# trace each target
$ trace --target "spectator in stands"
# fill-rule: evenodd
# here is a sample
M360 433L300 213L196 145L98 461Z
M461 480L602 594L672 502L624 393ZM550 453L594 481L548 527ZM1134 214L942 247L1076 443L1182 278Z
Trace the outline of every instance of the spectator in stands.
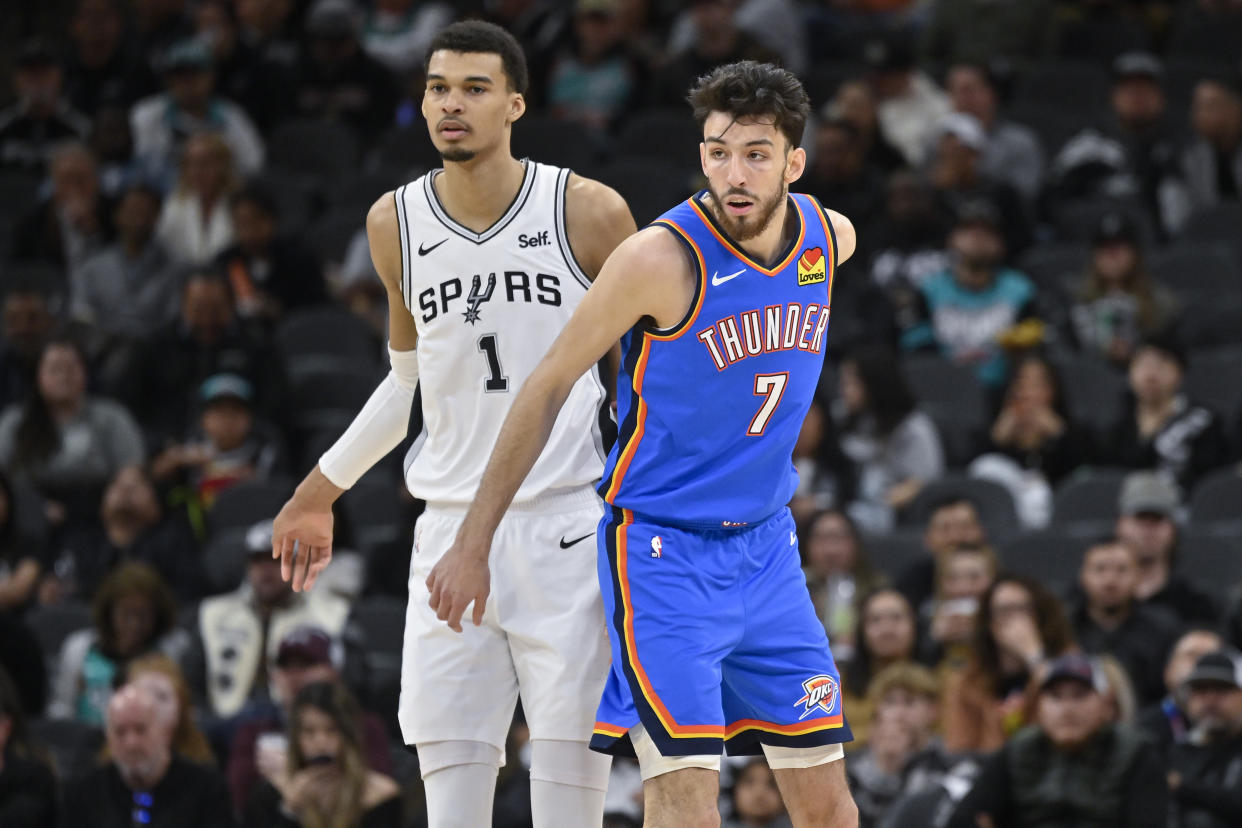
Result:
M253 793L247 805L243 824L249 828L261 828L328 824L357 825L363 828L397 828L403 824L398 785L390 777L368 769L358 726L359 714L356 702L344 686L336 682L308 684L293 701L288 730L288 770L271 782L266 782Z
M184 513L166 509L157 494L148 472L141 465L126 465L112 477L103 493L98 526L86 527L65 537L56 570L43 579L42 596L46 604L51 598L89 601L110 572L125 561L141 561L156 570L181 602L192 603L204 594L204 577L198 544Z
M878 169L885 174L890 174L906 166L905 158L883 133L880 127L876 94L865 79L855 79L842 82L832 99L823 109L822 115L825 121L838 118L853 125L857 131L859 144L865 164Z
M159 707L148 691L132 685L121 688L108 704L106 735L110 762L67 785L61 828L77 828L88 813L91 825L101 828L126 828L135 824L156 828L231 828L234 824L223 780L216 770L188 761L171 750L172 724L158 713Z
M816 397L812 401L800 428L793 452L793 463L798 475L798 486L789 505L794 518L799 522L805 521L815 512L838 502L846 502L852 498L855 482L854 470L842 451L825 402Z
M3 306L0 310L0 408L22 401L34 386L38 362L45 338L50 335L55 325L56 319L49 306L49 298L46 287L27 283L17 283L10 286L4 296Z
M179 277L163 242L155 238L156 223L161 211L162 200L159 192L147 185L135 182L128 185L120 195L114 215L118 240L85 260L76 272L71 287L71 314L104 335L126 342L145 339L175 318L180 288Z
M1176 570L1179 529L1176 518L1180 505L1177 489L1165 478L1153 472L1134 472L1127 476L1120 493L1118 518L1115 529L1118 539L1134 551L1137 568L1136 598L1140 601L1167 609L1184 624L1215 625L1220 619L1218 601ZM1202 576L1211 577L1211 573L1198 573Z
M17 687L4 668L0 666L0 823L7 828L42 828L55 824L58 804L57 783L51 768L33 754L28 740L25 715Z
M256 317L266 322L276 322L290 309L328 302L322 267L305 243L277 233L279 218L277 205L269 192L255 184L244 187L232 196L231 206L236 242L220 254L216 264L227 274L233 290L238 312L242 317Z
M284 735L293 702L304 687L314 683L340 681L339 672L332 653L340 651L328 633L317 627L305 626L293 629L280 641L272 671L270 701L253 703L238 719L238 726L232 739L227 766L230 788L237 811L243 811L256 782L265 779L274 784L285 772L287 745ZM358 721L363 754L371 770L386 774L392 771L387 731L382 720L369 710L361 710Z
M46 262L71 273L93 253L103 248L113 238L112 205L101 193L96 159L85 145L75 142L59 144L52 152L49 161L51 195L23 216L14 229L12 255L17 260ZM63 291L63 284L47 287Z
M1158 704L1150 705L1139 712L1136 723L1148 737L1166 762L1173 745L1185 742L1189 737L1193 722L1188 718L1185 681L1202 656L1221 650L1225 645L1219 634L1209 628L1188 629L1176 642L1165 665L1163 676L1166 695Z
M934 664L938 663L954 669L964 666L970 655L976 618L981 600L997 575L997 563L995 554L988 546L959 546L942 553L937 559L935 600L919 608L920 621L928 632L923 638L926 652L923 660Z
M383 64L397 77L408 77L421 70L426 51L434 35L453 20L454 14L450 4L443 2L426 2L418 3L413 0L378 0L368 12L362 27L362 43L365 50L371 57Z
M220 373L234 373L248 380L255 392L255 410L274 424L281 421L279 410L286 384L284 369L267 339L236 317L230 285L223 273L200 269L188 277L182 290L180 317L153 338L152 343L137 354L128 379L126 398L148 435L151 444L162 449L167 443L182 440L198 415L197 391L210 376Z
M882 172L868 162L859 129L851 122L839 117L834 117L820 123L814 133L814 151L810 165L799 184L801 191L812 194L823 203L851 217L856 227L871 228L884 212L884 181Z
M135 686L147 692L153 701L159 717L170 724L172 729L172 749L177 756L202 765L215 766L215 757L205 736L195 722L190 689L183 673L177 663L162 653L153 653L131 660L125 671L123 685Z
M554 56L542 98L550 113L557 118L575 122L598 134L608 132L625 113L633 108L644 91L645 81L643 66L629 50L625 42L621 19L621 0L576 0L572 40Z
M1073 647L1072 631L1057 598L1039 583L1021 576L1000 575L982 597L975 624L973 651L965 668L948 676L945 694L944 725L945 747L950 753L995 751L1024 724L1025 693L1032 673L1045 659L1060 656Z
M772 55L773 61L801 76L806 72L809 60L804 15L805 9L795 0L730 0L727 5L733 8L733 22L739 30L750 36ZM668 38L667 51L671 54L679 53L689 46L701 30L701 18L691 12L684 13L672 22ZM657 4L654 11L660 11Z
M843 509L829 509L814 513L806 523L800 547L804 554L806 578L812 601L832 643L834 657L838 662L847 663L853 658L858 624L858 598L880 588L885 578L872 567L855 523Z
M960 210L955 227L948 240L952 256L949 268L925 279L919 294L918 323L904 332L900 342L906 350L935 349L954 361L973 366L981 382L990 389L999 390L1007 376L1006 360L997 338L1023 321L1035 317L1036 288L1025 275L1003 266L1005 247L1000 217L995 206L984 202L968 202Z
M1035 723L1016 734L997 754L986 760L972 790L958 808L952 824L964 828L988 825L1033 828L1046 825L1114 825L1138 828L1167 828L1168 794L1162 782L1162 769L1155 752L1135 730L1111 720L1107 680L1096 660L1074 653L1052 660L1038 680Z
M923 32L922 59L930 61L953 62L969 61L986 62L994 57L1011 59L1040 57L1049 53L1053 34L1053 4L1047 0L1029 0L1021 3L981 4L975 0L942 0L934 5L930 20Z
M352 5L345 0L317 0L305 17L306 44L296 76L295 110L301 117L344 123L356 129L363 138L377 135L393 123L399 95L397 84L388 69L365 52L359 43L358 23Z
M50 718L71 719L102 727L106 708L118 675L122 675L129 660L157 650L175 660L183 656L189 644L189 636L176 626L176 608L169 590L156 571L142 562L130 561L116 568L104 580L95 596L92 610L94 627L71 634L62 645L48 713Z
M1016 189L1028 204L1035 202L1043 183L1044 163L1043 149L1036 134L1028 127L999 117L1000 97L997 78L986 63L958 62L949 68L946 78L946 87L953 111L973 116L982 128L986 140L980 157L980 171L993 180L1004 182Z
M946 269L949 259L945 246L951 226L936 207L931 188L923 178L910 171L893 173L888 179L886 209L866 244L873 253L869 265L871 282L883 289L893 306L897 329L903 332L919 324L920 289L928 278Z
M870 70L868 81L875 94L880 133L900 151L907 165L917 168L925 161L929 141L939 121L950 112L949 98L928 75L917 68L913 45L907 31L895 30L875 37L863 44L863 57Z
M858 480L856 498L849 508L851 515L862 525L876 532L891 530L895 514L908 506L926 483L942 475L945 467L944 453L936 427L930 418L919 410L895 356L888 349L870 348L849 355L840 363L839 398L832 411L842 451L853 465Z
M1174 803L1173 816L1179 825L1200 828L1225 828L1242 822L1242 789L1237 782L1242 769L1242 657L1234 650L1222 650L1201 656L1184 681L1187 711L1193 726L1186 739L1173 745L1170 752L1168 782Z
M299 54L298 35L295 25L297 21L293 13L295 4L290 0L240 0L234 4L239 24L239 35L241 43L256 54L265 62L269 62L292 74L295 70Z
M63 73L60 58L51 44L40 39L31 39L22 44L16 55L14 77L15 102L0 112L0 169L22 169L42 174L54 146L59 142L86 139L90 127L88 119L72 108L62 95Z
M1155 335L1169 326L1176 312L1176 300L1168 289L1154 282L1146 266L1138 228L1133 219L1121 212L1110 212L1103 215L1093 234L1089 264L1072 314L1079 346L1103 357L1118 366L1127 365L1140 338Z
M784 806L774 773L763 758L756 757L749 760L735 772L734 780L730 793L730 814L722 821L722 828L791 828L792 824Z
M237 17L237 9L258 6L279 7L288 3L276 2L242 2L235 4L227 0L209 0L199 5L195 14L196 36L210 46L218 93L241 106L259 129L265 131L286 118L292 110L293 75L289 63L272 59L243 37Z
M174 47L193 33L188 16L186 0L140 0L133 4L130 36L135 42L136 52L146 60L152 62L159 61Z
M90 146L98 160L101 191L110 199L115 199L130 185L145 180L141 164L133 155L133 140L129 119L129 110L119 103L107 102L100 106L93 119Z
M900 593L890 588L882 587L860 598L858 613L859 625L856 649L852 660L844 671L842 691L845 709L852 711L850 721L857 746L865 745L871 717L871 711L867 702L869 689L874 676L891 665L911 661L918 651L916 615L910 605Z
M1111 445L1106 446L1104 461L1130 468L1156 470L1176 481L1184 493L1189 492L1203 475L1226 462L1229 455L1223 428L1215 413L1188 400L1182 389L1186 368L1186 356L1180 345L1167 336L1146 337L1136 348L1129 364L1129 387L1132 394L1128 409L1110 431Z
M18 499L19 495L6 475L0 469L0 615L9 614L19 617L35 600L40 579L49 562L46 547L45 527L37 514L23 514L28 511ZM30 500L29 493L22 492L22 500Z
M321 627L334 637L340 635L349 612L348 602L329 591L294 592L281 577L280 562L271 557L271 521L265 521L254 526L246 537L247 564L244 582L233 592L205 599L199 606L199 628L202 664L195 663L189 672L207 700L210 711L217 717L231 717L242 711L247 701L269 697L270 665L277 655L280 642L295 628L308 625Z
M743 60L771 61L779 59L775 54L737 24L736 17L739 0L695 0L690 6L690 18L692 22L693 40L688 46L678 49L674 44L669 58L654 77L654 103L659 106L676 107L684 106L686 92L698 78L720 64Z
M1194 137L1183 152L1182 169L1188 188L1192 209L1224 202L1242 200L1242 91L1237 77L1201 79L1195 87L1191 115Z
M935 596L936 576L940 560L953 550L962 547L977 547L987 545L986 533L976 505L968 496L951 495L929 504L923 540L927 555L912 563L895 580L896 587L919 612Z
M93 118L97 117L99 109L108 101L126 108L155 81L149 76L144 63L138 60L125 43L125 16L118 0L78 0L68 31L70 47L65 74L66 95L75 108Z
M176 190L166 199L159 217L156 234L175 262L199 266L207 264L231 245L235 237L234 219L229 204L230 198L238 183L229 146L221 136L213 133L198 133L184 142L180 180Z
M989 432L989 450L1009 458L1025 471L1039 475L1046 484L1054 486L1080 465L1089 456L1090 438L1069 415L1063 385L1055 368L1045 356L1031 352L1017 361L1008 385L1003 393L1001 409Z
M127 410L116 401L87 395L87 364L79 345L67 337L54 337L46 341L38 365L37 386L24 405L8 407L0 416L0 464L17 480L29 483L48 501L47 514L53 524L72 524L96 520L100 495L107 481L123 466L144 461L144 452L141 433Z
M1174 616L1161 608L1140 603L1136 600L1137 572L1134 553L1131 548L1117 540L1105 540L1091 545L1084 553L1079 582L1083 597L1070 618L1076 639L1084 651L1091 654L1107 653L1115 657L1128 672L1141 705L1156 703L1164 694L1162 674L1169 653L1180 631L1180 624Z
M188 139L201 133L212 133L220 136L240 174L251 175L259 171L264 161L263 141L251 120L238 105L215 94L210 50L199 41L187 40L178 43L170 49L163 62L166 91L138 102L131 111L131 125L136 154L146 169L169 189L178 182L177 165L181 162ZM180 177L193 176L195 171L182 168Z

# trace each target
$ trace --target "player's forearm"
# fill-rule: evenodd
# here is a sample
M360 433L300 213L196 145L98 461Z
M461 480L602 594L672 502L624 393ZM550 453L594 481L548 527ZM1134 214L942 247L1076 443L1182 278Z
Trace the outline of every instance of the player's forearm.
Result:
M329 509L332 505L346 490L332 483L323 473L317 464L296 488L293 499L308 509L314 511Z

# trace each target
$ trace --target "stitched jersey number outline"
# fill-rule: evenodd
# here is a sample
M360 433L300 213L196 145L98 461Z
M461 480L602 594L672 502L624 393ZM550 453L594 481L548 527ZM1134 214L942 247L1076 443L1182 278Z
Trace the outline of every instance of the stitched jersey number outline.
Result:
M497 343L497 338L495 334L485 334L479 338L477 345L478 350L484 354L488 368L488 375L484 383L486 392L507 392L509 386L508 379L502 372Z
M788 381L788 371L770 374L759 374L755 375L754 395L765 397L764 401L752 420L747 430L747 436L762 436L770 419L780 402Z

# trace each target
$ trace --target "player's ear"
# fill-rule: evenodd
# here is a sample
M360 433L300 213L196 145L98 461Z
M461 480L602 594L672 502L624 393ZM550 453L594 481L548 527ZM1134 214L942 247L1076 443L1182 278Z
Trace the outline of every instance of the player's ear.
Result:
M512 93L510 101L510 108L507 123L511 125L523 116L526 110L526 103L524 97L521 93Z
M786 184L791 184L798 180L803 174L805 170L806 160L806 153L804 149L800 147L796 147L788 153L784 177Z

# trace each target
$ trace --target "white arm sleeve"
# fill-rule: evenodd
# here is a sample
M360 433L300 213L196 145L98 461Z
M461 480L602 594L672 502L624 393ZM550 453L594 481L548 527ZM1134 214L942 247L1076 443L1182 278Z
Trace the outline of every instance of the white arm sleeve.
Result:
M407 433L410 411L418 378L417 351L398 352L389 348L391 371L382 381L344 433L321 457L318 464L321 472L332 483L342 489L351 488L362 475L400 443Z

